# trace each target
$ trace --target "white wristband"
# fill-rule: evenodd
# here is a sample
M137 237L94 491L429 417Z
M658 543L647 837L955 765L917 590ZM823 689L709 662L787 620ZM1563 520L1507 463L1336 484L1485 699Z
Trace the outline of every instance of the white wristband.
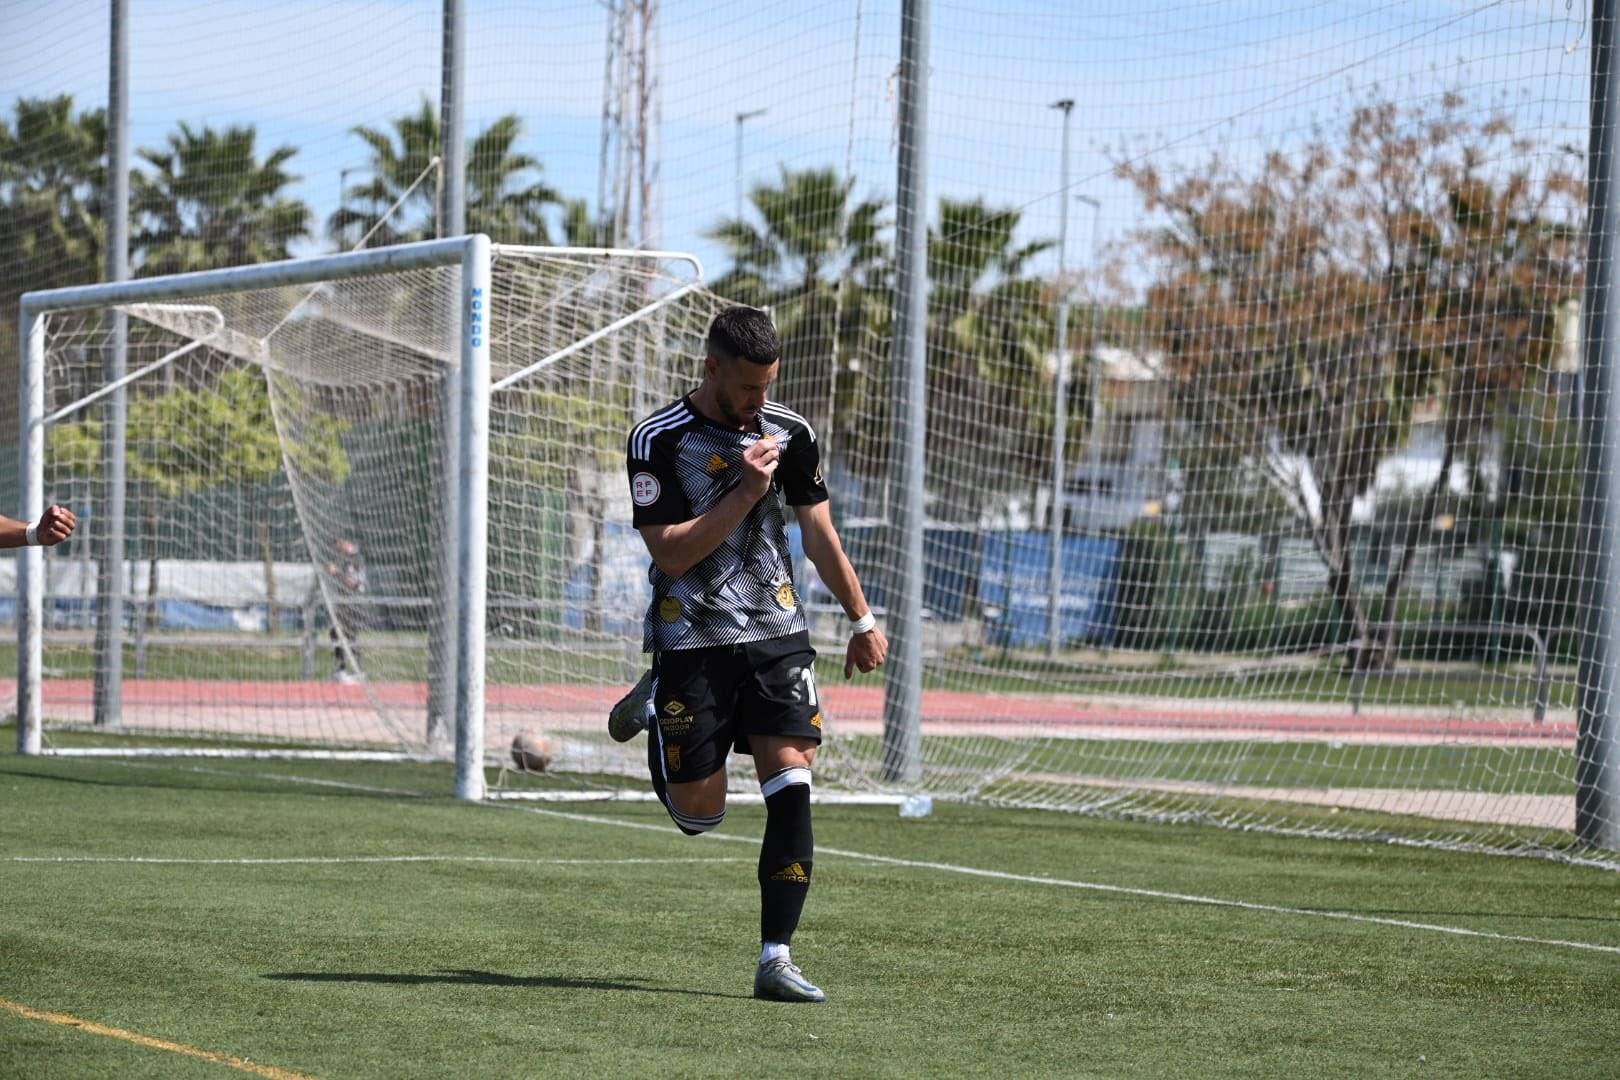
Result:
M25 541L27 546L40 546L38 535L39 522L35 521L28 524L25 531Z
M876 627L876 617L870 611L861 617L851 622L851 636L867 633Z

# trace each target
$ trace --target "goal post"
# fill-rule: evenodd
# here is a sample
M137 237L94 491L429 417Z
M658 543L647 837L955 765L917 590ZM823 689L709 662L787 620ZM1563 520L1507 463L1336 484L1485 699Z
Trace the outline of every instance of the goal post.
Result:
M637 673L641 571L630 572L622 444L630 422L690 387L709 322L724 303L704 288L701 261L685 252L505 246L474 236L340 255L29 294L24 298L20 515L33 520L52 501L76 507L82 529L63 547L23 549L16 565L19 597L19 749L24 753L454 761L456 796L483 798L485 770L525 724L571 733L565 761L576 774L626 774L632 763L597 730L603 696ZM122 448L130 463L125 564L104 575L84 541L93 520L109 528L101 497L103 427L120 392L128 396ZM103 637L130 673L112 710L91 709L92 675L104 669ZM115 326L128 325L129 374L108 383L99 360L119 339Z
M454 454L455 486L473 506L487 493L488 459L490 241L482 234L361 252L80 287L26 293L21 300L22 355L19 513L24 520L36 520L45 507L47 400L47 316L298 286L315 287L279 318L271 332L279 330L322 285L414 271L459 270L459 290L453 394L461 434ZM460 514L454 523L456 560L439 596L440 616L453 631L453 692L458 796L475 798L482 795L483 640L482 621L487 545L485 519L479 514ZM43 548L23 548L18 555L19 631L18 688L18 749L27 755L41 752L45 580ZM199 340L209 340L227 331L218 326ZM63 419L68 410L58 409L51 418Z

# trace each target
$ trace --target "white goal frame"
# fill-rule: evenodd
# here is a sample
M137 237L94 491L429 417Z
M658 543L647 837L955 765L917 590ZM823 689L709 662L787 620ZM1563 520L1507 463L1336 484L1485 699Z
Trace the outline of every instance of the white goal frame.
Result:
M477 234L344 254L27 293L20 300L21 368L20 375L19 518L36 521L44 509L46 427L53 418L45 415L45 317L53 313L336 280L404 271L459 266L461 270L459 370L451 391L455 437L449 445L447 465L462 507L480 507L487 501L490 393L489 304L493 247L487 235ZM487 516L465 512L452 514L453 528L447 542L455 572L447 576L442 600L453 639L448 658L454 670L439 672L455 733L455 795L468 800L484 796L485 624L487 561ZM29 756L42 753L43 610L45 590L44 552L39 546L18 549L18 752Z

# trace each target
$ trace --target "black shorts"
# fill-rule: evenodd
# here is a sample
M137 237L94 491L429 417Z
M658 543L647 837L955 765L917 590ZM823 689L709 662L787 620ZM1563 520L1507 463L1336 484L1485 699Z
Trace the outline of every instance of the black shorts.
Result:
M814 675L815 650L811 646L807 630L783 637L727 646L660 652L653 661L655 723L650 727L649 765L660 770L665 784L700 780L723 768L731 749L750 754L748 735L801 737L820 742L822 719Z

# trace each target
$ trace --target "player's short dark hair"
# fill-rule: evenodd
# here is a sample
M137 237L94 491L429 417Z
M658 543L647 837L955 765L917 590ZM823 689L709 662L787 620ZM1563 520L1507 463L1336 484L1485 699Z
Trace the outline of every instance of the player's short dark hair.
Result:
M778 361L780 354L779 338L768 314L760 309L740 305L727 308L716 316L709 329L707 344L708 355L727 361L743 358L760 365L768 365Z

